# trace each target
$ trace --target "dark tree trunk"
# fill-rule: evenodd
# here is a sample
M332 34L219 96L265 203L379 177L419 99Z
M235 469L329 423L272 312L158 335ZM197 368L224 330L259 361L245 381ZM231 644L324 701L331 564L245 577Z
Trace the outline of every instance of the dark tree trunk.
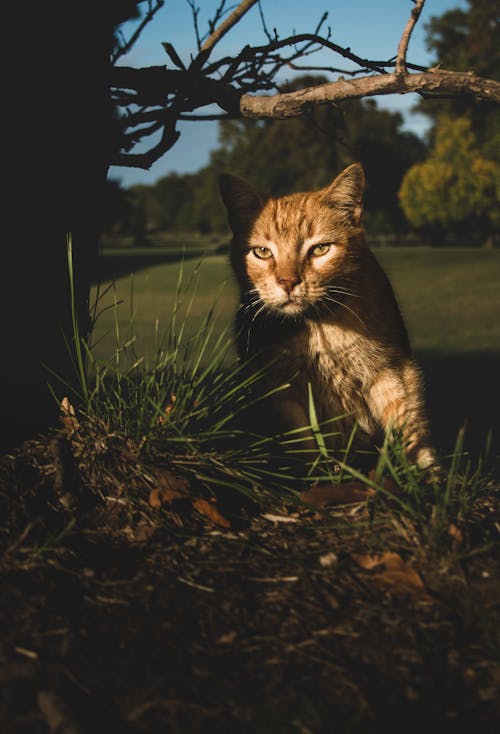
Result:
M111 147L112 118L107 85L109 51L114 23L109 9L83 2L77 3L58 2L52 3L16 4L5 26L16 39L16 55L23 62L14 70L10 98L3 108L11 126L3 144L11 151L12 160L3 184L7 186L7 214L2 255L2 293L0 383L1 426L0 447L6 449L58 422L58 405L48 388L50 382L59 397L71 396L70 389L51 375L49 369L74 388L78 384L68 345L72 337L66 240L68 232L72 234L77 292L76 305L83 334L88 326L88 302L91 279L98 254L103 195Z

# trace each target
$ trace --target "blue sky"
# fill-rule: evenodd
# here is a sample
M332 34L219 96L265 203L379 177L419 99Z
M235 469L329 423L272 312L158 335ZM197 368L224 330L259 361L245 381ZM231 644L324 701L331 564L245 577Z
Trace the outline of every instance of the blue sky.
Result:
M296 32L312 32L324 11L329 13L326 23L332 30L331 40L342 46L349 46L353 52L365 58L386 59L395 56L400 36L412 8L412 0L283 0L261 0L267 25L271 29L276 27L281 38ZM172 43L183 60L188 63L196 48L191 12L186 0L166 0L165 4L145 30L129 54L120 60L121 64L137 67L170 64L161 44L163 40ZM217 124L213 122L185 122L178 125L181 135L176 145L147 171L132 168L112 167L108 175L121 181L124 186L140 183L152 183L173 170L179 173L196 171L208 162L209 153L217 144ZM236 54L247 43L254 45L266 42L260 20L258 8L254 6L240 22L219 42L212 56ZM433 61L426 48L424 23L433 15L440 15L450 8L467 6L465 0L428 0L410 41L408 60L416 64L427 65ZM427 126L426 118L411 111L417 95L390 95L375 98L380 107L401 111L405 120L405 126L418 134L423 134ZM219 0L198 0L200 31L204 32ZM322 52L308 58L308 63L316 65L324 64L348 68L344 60L330 53ZM133 25L125 24L122 29L126 38L130 35ZM227 4L234 7L236 0Z

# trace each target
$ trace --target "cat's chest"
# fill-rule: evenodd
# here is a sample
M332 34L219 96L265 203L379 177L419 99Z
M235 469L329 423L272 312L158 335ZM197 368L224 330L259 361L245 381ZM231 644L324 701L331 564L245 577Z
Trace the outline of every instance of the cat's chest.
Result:
M381 368L384 361L384 350L376 340L372 339L362 330L341 322L323 322L310 320L287 330L269 331L264 334L265 346L261 352L270 380L281 382L290 378L295 384L311 382L319 388L338 388L344 391L358 390L363 385L371 382L376 371Z
M330 381L334 375L343 375L345 380L349 376L354 382L363 383L370 379L370 375L378 361L378 347L359 331L335 324L313 322L306 325L303 344L304 349L302 355L303 365L306 370L315 374L318 378Z

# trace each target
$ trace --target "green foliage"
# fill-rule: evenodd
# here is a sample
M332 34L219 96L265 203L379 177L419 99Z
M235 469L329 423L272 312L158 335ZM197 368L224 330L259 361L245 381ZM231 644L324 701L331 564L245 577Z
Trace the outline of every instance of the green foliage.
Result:
M401 185L400 198L404 212L413 226L422 228L426 226L451 229L457 237L461 233L469 237L475 235L482 238L500 224L497 209L499 189L498 165L482 156L474 135L470 121L467 117L452 119L442 117L436 126L434 147L426 161L414 165L406 174Z
M460 71L471 71L482 77L500 80L500 25L498 21L499 6L497 0L468 0L466 9L453 8L440 16L432 17L426 28L428 49L435 54L435 63L445 68ZM500 146L500 120L497 107L494 103L479 102L464 98L459 97L451 99L425 99L418 106L419 111L430 116L435 120L444 114L450 117L461 117L465 115L470 119L479 145L486 157L498 161Z

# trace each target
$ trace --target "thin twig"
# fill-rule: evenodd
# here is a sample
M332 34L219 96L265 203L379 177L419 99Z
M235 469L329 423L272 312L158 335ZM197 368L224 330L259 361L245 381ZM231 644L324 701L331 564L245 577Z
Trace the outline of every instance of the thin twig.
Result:
M221 1L214 15L213 19L209 20L209 31L206 37L213 33L218 23L225 13L226 0L221 0Z
M274 42L274 41L278 40L277 35L276 29L274 29L274 37L272 36L267 27L261 3L261 0L258 0L258 6L262 27L263 30L270 43Z
M156 0L156 4L153 8L149 2L149 9L144 18L129 40L129 41L123 43L111 56L111 63L116 63L117 59L127 53L128 53L139 37L146 25L152 20L154 16L161 8L164 4L165 0ZM119 31L121 37L123 40L123 34Z
M406 61L406 57L409 41L414 28L419 18L426 0L412 0L415 4L411 12L410 17L406 25L400 40L397 53L395 72L399 75L407 73Z
M198 17L200 10L195 4L194 0L186 0L188 4L191 9L193 20L193 25L196 37L196 41L198 52L201 48L201 42L199 30Z
M232 13L219 25L203 44L200 50L203 52L209 52L216 44L243 16L259 0L242 0Z

